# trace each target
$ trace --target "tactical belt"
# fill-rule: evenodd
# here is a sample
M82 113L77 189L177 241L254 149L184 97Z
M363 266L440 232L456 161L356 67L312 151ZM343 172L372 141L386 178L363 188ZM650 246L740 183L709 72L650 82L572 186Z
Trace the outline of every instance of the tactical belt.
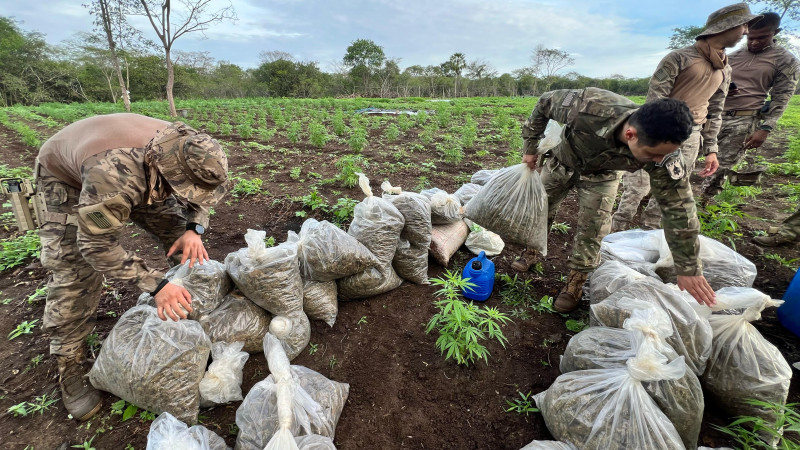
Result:
M63 225L70 225L77 226L78 222L77 215L73 214L57 213L46 211L44 213L44 223L57 223Z
M756 109L754 110L734 110L724 111L723 115L728 117L741 116L755 116L760 113L760 109Z

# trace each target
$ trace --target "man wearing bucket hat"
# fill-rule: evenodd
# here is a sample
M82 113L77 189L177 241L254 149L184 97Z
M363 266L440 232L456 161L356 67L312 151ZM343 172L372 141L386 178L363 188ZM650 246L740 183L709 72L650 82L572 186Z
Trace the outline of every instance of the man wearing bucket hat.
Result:
M54 273L48 288L43 324L50 337L50 352L57 357L63 404L74 419L87 420L101 407L101 394L89 384L87 376L85 340L93 328L93 317L100 300L104 276L127 282L154 296L161 320L186 318L185 310L191 312L191 296L185 288L167 281L163 272L148 267L135 252L127 251L120 245L120 237L130 221L156 236L173 262L202 263L209 258L201 239L209 220L208 209L225 196L227 185L227 158L217 142L180 122L172 123L135 114L124 113L91 117L69 125L47 140L40 149L35 170L38 215L40 219L41 264Z
M772 11L748 23L747 45L729 55L729 63L732 69L732 83L725 102L722 125L718 137L719 149L718 158L720 166L718 171L703 181L704 202L721 192L726 174L744 158L747 149L755 149L761 146L782 115L795 91L800 75L800 61L787 50L775 42L775 37L780 31L780 16Z
M662 59L650 81L647 101L668 97L684 101L690 106L695 122L692 135L681 147L681 154L688 168L686 176L690 176L701 147L706 160L704 169L699 173L703 178L711 175L718 169L717 154L717 137L722 121L721 116L731 77L731 69L724 49L735 46L747 31L747 23L758 16L751 14L747 3L737 3L710 13L705 28L697 37L694 45L672 51ZM623 193L612 221L612 232L621 231L631 227L640 202L650 191L648 174L643 171L623 175ZM651 198L642 215L642 228L653 229L661 227L661 213L655 198Z

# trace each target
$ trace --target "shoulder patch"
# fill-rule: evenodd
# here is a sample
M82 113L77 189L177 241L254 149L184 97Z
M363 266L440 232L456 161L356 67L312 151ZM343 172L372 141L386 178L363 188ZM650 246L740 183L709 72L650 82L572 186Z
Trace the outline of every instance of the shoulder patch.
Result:
M663 162L663 165L667 171L671 179L676 180L682 179L686 174L686 170L684 162L682 156L679 151L678 151L666 156Z
M653 78L660 82L665 80L668 78L668 74L667 69L663 67L654 73Z
M567 107L571 106L575 99L579 91L575 90L571 90L565 97L561 105L563 107Z

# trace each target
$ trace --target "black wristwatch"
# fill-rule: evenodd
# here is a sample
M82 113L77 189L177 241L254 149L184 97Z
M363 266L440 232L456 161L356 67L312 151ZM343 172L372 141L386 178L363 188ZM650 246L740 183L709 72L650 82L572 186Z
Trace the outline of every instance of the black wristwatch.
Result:
M201 225L197 223L193 222L189 222L186 226L186 231L190 230L195 232L199 235L203 235L205 231L205 228Z

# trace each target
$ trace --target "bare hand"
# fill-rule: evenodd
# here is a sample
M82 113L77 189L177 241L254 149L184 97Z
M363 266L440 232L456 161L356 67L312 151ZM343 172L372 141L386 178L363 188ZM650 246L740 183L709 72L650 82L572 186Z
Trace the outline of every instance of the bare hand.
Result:
M711 307L716 305L716 300L715 293L707 281L704 276L683 276L679 275L677 278L677 284L680 290L689 292L699 304L704 304Z
M698 174L702 177L707 177L715 173L719 167L718 159L717 158L717 154L712 152L705 156L705 165L703 170Z
M187 314L192 312L191 301L191 294L183 287L169 282L155 295L155 301L159 317L166 322L168 316L175 321L187 318Z
M735 89L729 89L727 95L728 96L734 96L738 95L740 91L739 90L738 88L733 88Z
M744 147L745 149L756 148L760 147L764 143L768 136L769 132L766 130L757 130L749 137L745 143Z
M172 256L177 251L182 250L181 264L185 263L188 258L189 262L189 267L193 267L195 261L202 265L204 261L209 260L208 254L202 242L201 236L191 230L187 230L171 247L166 257Z
M522 158L522 163L526 164L529 168L531 171L536 170L537 166L538 155L533 155L525 154Z

